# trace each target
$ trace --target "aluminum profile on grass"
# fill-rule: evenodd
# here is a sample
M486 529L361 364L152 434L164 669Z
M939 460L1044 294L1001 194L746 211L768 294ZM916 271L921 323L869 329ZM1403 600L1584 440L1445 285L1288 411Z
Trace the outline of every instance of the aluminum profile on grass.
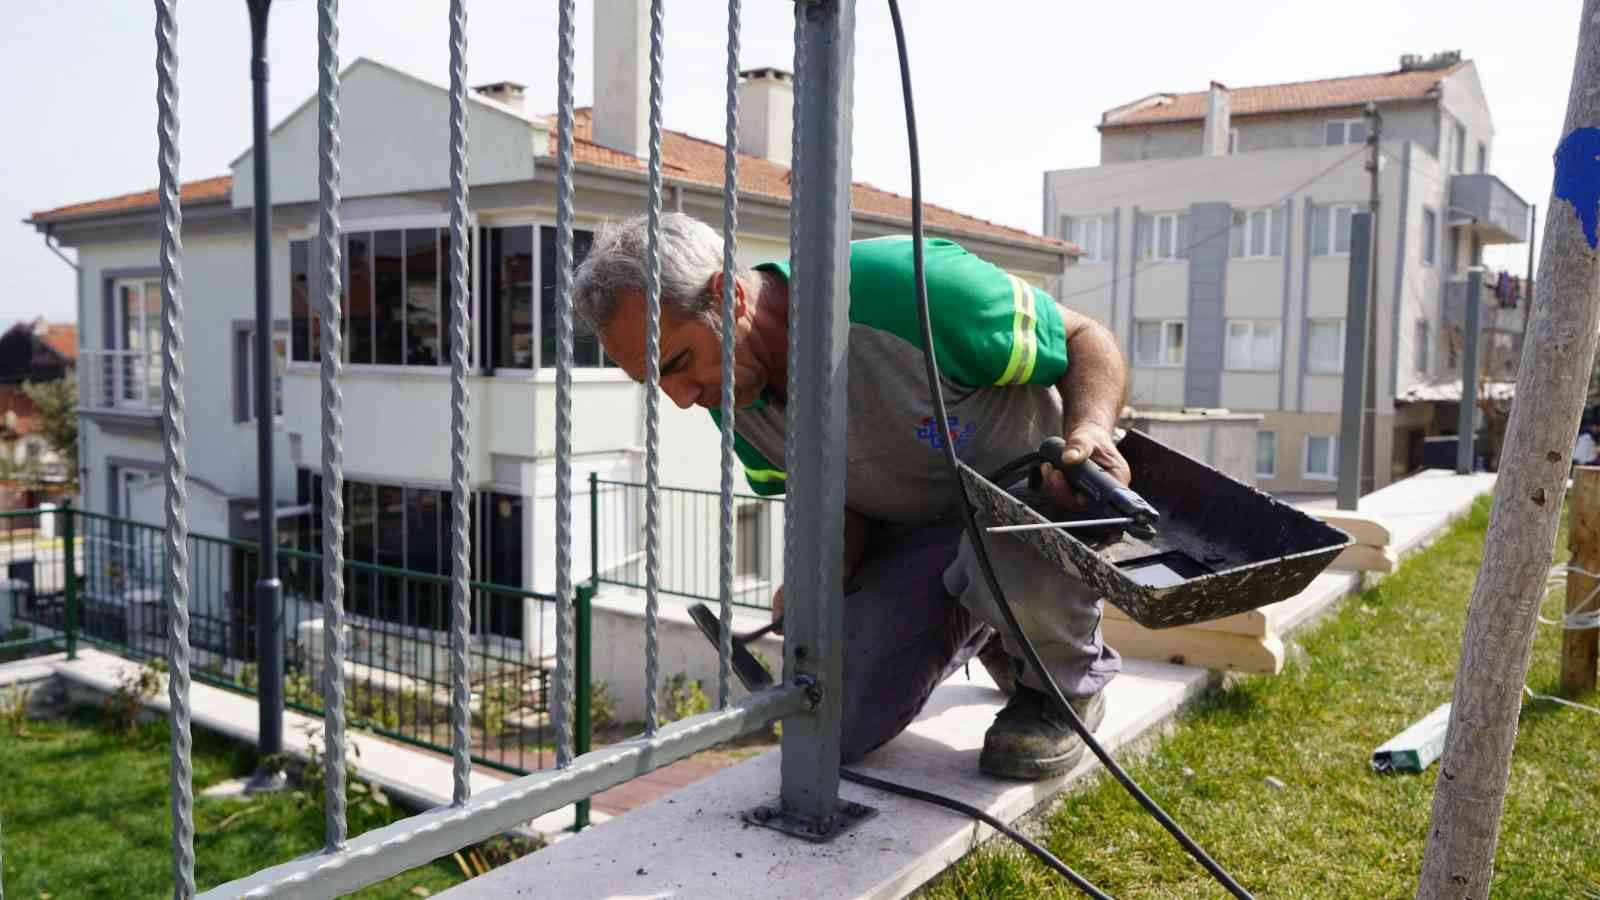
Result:
M659 667L656 648L660 497L658 412L662 158L663 0L651 1L648 217L646 511L646 574L649 713L644 734L593 752L574 753L578 679L573 612L593 588L574 589L572 547L572 440L575 2L558 0L556 188L556 599L558 620L554 711L558 736L555 769L529 774L473 796L469 790L468 578L467 498L470 492L467 373L469 337L466 140L465 1L450 0L450 59L451 368L452 546L451 692L454 793L451 803L349 839L345 834L341 783L329 781L325 849L215 888L206 897L330 897L361 888L493 836L781 718L784 722L783 813L827 831L834 816L838 778L845 377L850 211L849 153L854 2L805 0L797 4L795 174L792 257L796 288L821 301L791 304L789 414L786 458L801 492L786 518L791 571L808 573L789 595L790 633L782 683L734 701L728 688L730 615L733 579L733 357L728 328L722 346L722 403L730 412L722 430L718 590L724 626L716 710L667 724L656 713ZM318 296L324 319L321 367L325 566L338 561L343 465L338 321L339 131L336 0L319 0L319 225L325 250ZM737 213L737 81L740 0L729 0L722 310L732 315ZM333 709L344 699L338 621L342 614L342 581L334 567L325 578L327 703ZM343 742L344 718L335 710L326 729L329 759ZM187 510L169 503L169 512L183 520ZM174 755L174 773L188 770Z

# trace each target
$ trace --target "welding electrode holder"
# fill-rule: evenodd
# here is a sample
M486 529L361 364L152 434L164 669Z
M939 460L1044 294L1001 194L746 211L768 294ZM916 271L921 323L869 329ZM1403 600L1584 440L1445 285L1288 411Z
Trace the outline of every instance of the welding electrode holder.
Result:
M1079 464L1062 466L1062 461L1066 448L1066 441L1057 435L1044 440L1036 451L1013 460L991 475L989 480L1004 489L1022 470L1027 469L1029 488L1037 492L1043 485L1038 463L1045 463L1062 471L1070 487L1094 502L1109 507L1119 515L1134 519L1127 531L1141 537L1154 537L1154 525L1160 516L1159 512L1140 495L1118 481L1087 456Z

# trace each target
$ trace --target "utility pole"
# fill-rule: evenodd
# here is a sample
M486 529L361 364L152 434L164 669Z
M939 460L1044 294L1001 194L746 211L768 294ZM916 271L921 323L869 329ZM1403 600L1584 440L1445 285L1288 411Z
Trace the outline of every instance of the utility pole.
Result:
M267 29L271 0L247 0L251 29L251 68L253 119L253 191L255 322L253 374L258 456L259 569L255 589L255 615L258 676L258 750L261 760L274 759L282 753L284 704L281 618L282 590L278 576L274 466L275 413L273 376L274 364L271 277L271 241L272 219L269 160ZM281 787L281 774L264 767L251 786L254 791Z
M1378 266L1378 249L1380 242L1380 190L1382 117L1375 103L1368 102L1363 111L1367 124L1368 155L1365 167L1369 175L1369 202L1371 241L1368 262L1368 301L1366 305L1366 360L1360 491L1363 496L1376 490L1376 472L1378 461L1376 446L1376 427L1378 354L1376 340L1379 319Z
M1600 0L1584 0L1578 29L1576 58L1561 140L1556 149L1554 186L1547 211L1537 287L1540 297L1522 355L1482 561L1469 607L1440 774L1436 782L1431 822L1416 898L1422 900L1489 897L1494 857L1538 610L1554 548L1578 420L1584 400L1600 327L1600 91Z

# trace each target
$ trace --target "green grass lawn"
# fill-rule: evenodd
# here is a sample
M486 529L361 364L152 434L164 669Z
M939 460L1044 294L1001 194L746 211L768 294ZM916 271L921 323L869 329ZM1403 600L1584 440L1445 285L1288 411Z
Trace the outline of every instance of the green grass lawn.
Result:
M1280 676L1248 676L1200 701L1129 771L1223 866L1260 898L1393 898L1413 896L1427 833L1437 762L1423 775L1379 776L1366 763L1371 750L1450 697L1470 593L1480 560L1489 507L1485 499L1439 541L1297 640L1303 647ZM1494 895L1498 898L1600 897L1600 717L1530 699L1523 708L1498 850ZM1071 795L1047 817L1043 829L1050 851L1117 898L1218 897L1223 892L1115 782L1102 775ZM969 857L924 892L930 898L1079 896L1063 880L1006 844L994 843ZM1554 693L1557 678L1559 629L1540 626L1528 682L1536 692ZM1545 600L1547 617L1560 609L1559 591ZM1280 790L1267 785L1269 775L1285 783ZM1596 705L1594 693L1579 700Z
M99 709L84 707L63 720L26 722L23 736L0 730L0 848L5 896L17 900L44 898L156 898L172 896L168 754L170 735L165 720L144 725L132 738L107 733ZM201 891L320 848L323 825L322 805L287 792L248 799L196 797L196 880ZM194 734L194 783L197 790L253 770L253 750L199 729ZM365 898L410 898L436 892L463 880L459 868L448 858L413 870L354 895ZM404 809L353 803L348 827L352 836L409 815Z

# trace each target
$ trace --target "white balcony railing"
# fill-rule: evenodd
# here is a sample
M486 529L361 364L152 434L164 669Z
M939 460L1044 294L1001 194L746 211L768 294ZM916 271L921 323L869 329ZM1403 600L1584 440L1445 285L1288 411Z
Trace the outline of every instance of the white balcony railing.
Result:
M162 403L161 380L163 368L159 350L85 350L80 351L78 366L79 404L84 409L118 409L141 412L159 412Z

